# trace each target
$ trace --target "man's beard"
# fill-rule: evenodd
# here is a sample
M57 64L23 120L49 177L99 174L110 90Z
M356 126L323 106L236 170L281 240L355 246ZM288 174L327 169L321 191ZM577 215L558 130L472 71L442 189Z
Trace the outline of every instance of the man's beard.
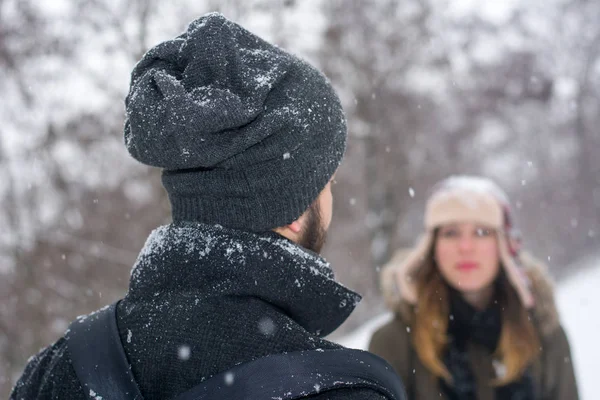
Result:
M314 201L308 209L308 214L306 220L306 224L299 242L301 246L316 253L320 254L321 251L326 241L327 232L322 223L322 218L320 208L318 201Z

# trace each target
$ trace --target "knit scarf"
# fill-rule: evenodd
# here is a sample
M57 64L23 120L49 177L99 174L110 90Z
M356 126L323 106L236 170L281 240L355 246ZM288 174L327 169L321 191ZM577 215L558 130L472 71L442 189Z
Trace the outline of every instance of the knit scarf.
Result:
M303 248L273 232L254 233L225 228L221 226L196 223L181 222L157 228L149 237L133 269L126 303L133 303L168 297L192 296L196 299L224 296L249 297L258 298L277 307L312 334L325 337L345 321L362 297L335 281L333 272L328 262L317 254Z

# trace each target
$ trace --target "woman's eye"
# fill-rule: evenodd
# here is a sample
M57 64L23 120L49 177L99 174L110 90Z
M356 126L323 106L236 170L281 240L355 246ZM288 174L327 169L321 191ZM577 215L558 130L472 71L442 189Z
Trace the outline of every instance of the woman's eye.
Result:
M450 238L457 237L458 235L458 231L456 230L448 229L450 230L445 230L441 232L441 236L445 238Z
M479 227L476 231L476 235L479 237L486 237L490 236L492 232L491 231L490 229L480 228Z

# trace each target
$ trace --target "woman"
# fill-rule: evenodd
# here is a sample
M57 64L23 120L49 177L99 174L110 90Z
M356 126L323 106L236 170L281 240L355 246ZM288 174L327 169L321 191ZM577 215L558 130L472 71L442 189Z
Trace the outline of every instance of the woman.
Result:
M368 350L387 360L404 380L411 400L441 400L577 400L578 395L568 341L559 321L550 283L541 264L519 251L520 241L511 225L511 215L507 197L492 181L476 177L451 177L436 186L427 203L425 218L426 232L415 249L408 252L398 252L382 273L382 286L387 305L396 313L394 319L374 333Z

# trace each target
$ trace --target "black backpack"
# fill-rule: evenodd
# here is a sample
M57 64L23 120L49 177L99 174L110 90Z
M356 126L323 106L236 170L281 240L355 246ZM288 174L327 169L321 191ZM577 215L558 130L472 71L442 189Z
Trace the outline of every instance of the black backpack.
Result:
M234 367L210 378L178 396L175 400L237 399L252 400L272 399L291 400L341 388L367 388L378 392L392 400L406 400L404 388L399 377L383 359L365 351L348 349L312 350L269 355ZM78 378L86 394L92 399L115 400L143 400L127 359L118 333L115 303L91 315L72 322L66 335L68 351Z

